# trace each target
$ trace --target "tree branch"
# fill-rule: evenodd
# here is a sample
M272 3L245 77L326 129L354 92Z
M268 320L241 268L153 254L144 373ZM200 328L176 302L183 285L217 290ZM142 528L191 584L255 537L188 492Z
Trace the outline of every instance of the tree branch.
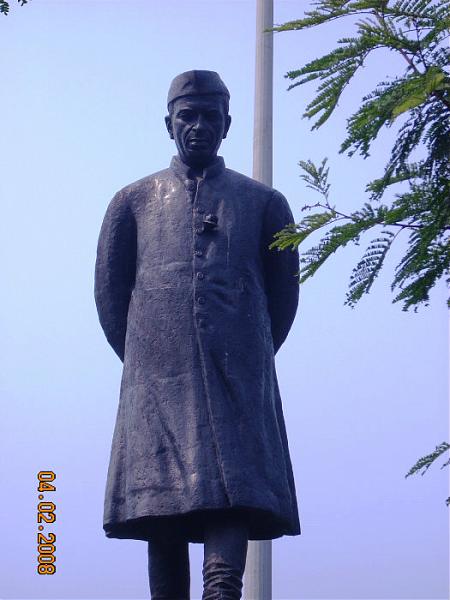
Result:
M421 229L425 226L416 224L408 223L395 222L389 223L383 220L379 220L374 223L375 224L386 226L390 226L399 227L403 229ZM358 219L346 214L339 211L332 207L328 204L317 203L313 206L330 210L338 215L342 218L350 220L354 222L358 222ZM443 228L445 230L450 230L450 226ZM303 207L306 208L312 208L310 207Z

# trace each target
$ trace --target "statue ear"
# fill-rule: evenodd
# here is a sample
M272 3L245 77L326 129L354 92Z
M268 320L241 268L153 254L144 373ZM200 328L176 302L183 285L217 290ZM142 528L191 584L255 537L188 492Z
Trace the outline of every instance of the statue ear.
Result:
M168 114L165 118L165 122L169 135L171 139L174 139L172 125L171 119L169 115Z
M223 138L224 140L227 136L227 134L231 124L231 120L232 120L230 115L227 115L226 118L225 128L224 131Z

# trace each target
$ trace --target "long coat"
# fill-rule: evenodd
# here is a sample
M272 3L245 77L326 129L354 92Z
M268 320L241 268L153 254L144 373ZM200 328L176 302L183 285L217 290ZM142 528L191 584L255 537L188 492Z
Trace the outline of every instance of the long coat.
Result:
M204 540L199 516L212 510L240 509L246 512L249 525L249 539L268 539L300 533L297 500L274 359L293 322L298 302L298 251L267 250L273 234L294 220L284 195L226 167L221 156L196 181L178 157L173 157L169 168L135 182L117 193L109 205L100 231L95 274L95 296L99 319L109 342L123 362L123 373L106 486L103 527L108 537L149 540L163 521L190 524L187 535L192 542Z

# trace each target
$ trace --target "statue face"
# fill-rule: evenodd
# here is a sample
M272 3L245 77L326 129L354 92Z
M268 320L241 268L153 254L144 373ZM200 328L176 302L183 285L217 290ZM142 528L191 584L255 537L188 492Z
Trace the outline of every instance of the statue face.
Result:
M178 98L174 102L172 115L165 118L170 137L175 140L179 155L182 161L192 167L204 167L213 161L216 156L222 140L226 137L231 122L231 118L226 112L223 99L220 95L199 95Z

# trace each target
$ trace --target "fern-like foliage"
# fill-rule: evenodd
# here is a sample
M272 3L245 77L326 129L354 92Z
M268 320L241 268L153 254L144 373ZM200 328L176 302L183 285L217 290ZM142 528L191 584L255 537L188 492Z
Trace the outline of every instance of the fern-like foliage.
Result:
M381 49L400 54L404 58L405 70L392 80L381 82L362 99L360 108L347 119L347 133L339 151L351 156L356 153L369 158L371 145L378 137L383 128L391 127L402 116L402 122L382 175L366 185L369 198L360 211L348 214L329 205L328 169L325 160L318 168L310 161L300 161L302 176L308 187L320 193L324 200L303 209L321 208L325 211L307 216L294 228L280 232L272 247L286 248L302 244L313 233L319 230L324 235L319 243L301 252L301 282L306 281L339 249L351 242L358 243L362 233L374 229L375 235L351 275L346 303L353 307L371 288L384 263L386 255L399 234L408 235L409 248L396 270L392 285L394 302L401 302L404 310L428 303L430 290L442 278L449 280L450 250L450 77L449 70L450 2L446 0L316 0L303 18L274 28L275 31L301 30L339 19L354 18L357 35L338 40L337 48L285 76L293 81L289 89L312 82L317 84L314 99L306 106L304 117L313 119L312 129L322 126L335 111L342 93L370 54ZM419 161L412 161L412 153L420 146L427 155ZM395 184L409 185L409 190L395 193ZM392 193L389 205L379 204L388 191Z
M303 116L313 120L312 130L322 127L337 109L340 98L372 53L382 51L397 54L403 58L404 68L395 78L380 82L362 98L359 109L348 117L345 137L339 151L352 156L356 153L368 159L372 145L383 129L398 125L398 132L392 148L388 149L384 171L366 186L367 197L359 210L350 212L331 204L326 159L317 167L310 161L300 161L301 176L309 188L320 194L321 200L302 208L309 213L297 224L277 233L270 247L283 249L299 246L301 266L299 281L304 283L336 252L350 243L359 245L361 235L371 233L372 237L351 275L345 303L353 308L371 289L395 240L401 236L407 236L407 248L395 270L392 283L393 301L401 303L404 310L428 304L431 290L440 279L450 283L450 44L450 0L315 0L302 18L273 28L277 32L314 28L339 19L353 19L356 31L355 36L339 39L335 49L286 74L291 83L288 90L311 83L316 85L314 98L306 105ZM417 464L427 467L439 455L435 453L419 460ZM414 160L413 153L420 147L422 159ZM435 452L444 451L450 447L444 442ZM309 247L310 236L321 238Z
M383 230L381 233L382 237L378 237L371 241L363 256L354 269L350 279L350 284L346 302L349 306L354 306L364 293L368 293L382 266L387 253L395 237L394 233L388 230Z
M4 0L0 0L0 14L8 15L10 8L10 4L8 1ZM29 0L18 0L19 4L22 6L28 3Z
M423 476L435 460L439 458L442 454L449 450L450 450L450 446L447 442L443 442L437 446L433 452L425 456L418 460L408 472L404 477L406 478L421 471L421 475ZM450 458L446 462L441 465L441 469L450 464Z
M329 257L349 243L360 244L361 235L370 231L378 233L368 245L362 257L353 270L345 303L352 307L370 290L383 265L385 257L398 235L404 232L409 233L409 248L397 267L391 289L398 290L393 302L402 301L404 310L428 303L430 290L440 278L448 274L450 259L450 201L441 202L442 195L450 199L449 180L425 181L418 176L418 165L411 165L408 172L381 182L376 180L369 185L373 195L378 196L378 186L387 187L406 179L410 180L410 190L396 195L390 206L375 201L367 202L357 211L345 213L330 204L327 159L324 159L318 168L311 160L299 162L303 172L302 177L308 187L321 194L322 200L310 205L304 206L302 210L309 212L298 224L286 228L276 234L270 248L281 248L298 247L317 231L323 234L319 242L300 253L301 268L299 282L303 283L317 272ZM446 189L433 187L438 182ZM310 212L317 207L321 212Z
M419 459L411 468L405 476L405 478L415 474L419 473L423 476L427 472L430 467L439 457L450 449L450 444L443 442L437 446L433 452ZM450 458L441 465L441 469L445 467L450 465ZM447 506L450 506L450 495L446 500Z

